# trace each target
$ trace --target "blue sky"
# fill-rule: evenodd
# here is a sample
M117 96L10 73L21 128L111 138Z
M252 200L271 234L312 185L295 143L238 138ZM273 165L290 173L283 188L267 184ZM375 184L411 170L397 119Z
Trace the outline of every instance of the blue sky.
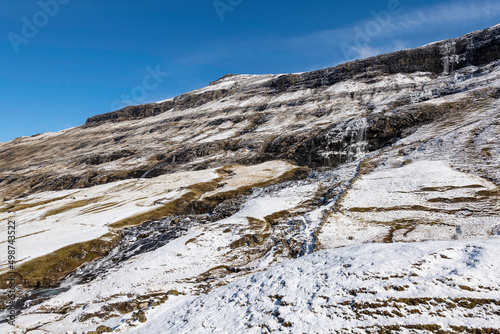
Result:
M0 141L8 141L18 137L59 130L83 124L89 116L108 112L128 104L138 104L163 100L206 85L227 73L252 74L302 72L332 66L350 60L422 45L438 40L455 37L500 23L500 5L499 1L481 0L430 1L422 0L310 1L218 0L166 1L26 0L18 1L0 0Z

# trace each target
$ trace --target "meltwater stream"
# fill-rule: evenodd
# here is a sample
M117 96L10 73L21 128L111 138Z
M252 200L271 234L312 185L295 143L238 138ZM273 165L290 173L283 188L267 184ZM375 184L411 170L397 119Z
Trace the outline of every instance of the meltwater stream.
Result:
M324 148L318 153L324 158L324 165L329 166L337 166L341 164L356 161L364 157L367 152L368 145L367 134L369 123L366 117L361 117L350 120L346 122L340 123L330 129L325 138Z
M200 224L204 221L199 215L195 217L170 217L157 221L145 223L139 226L132 227L122 231L121 239L115 248L114 248L104 257L89 263L78 269L63 280L58 287L50 288L39 288L30 291L28 295L18 299L16 302L16 310L20 311L29 307L40 303L68 290L75 285L87 283L105 274L112 268L116 267L116 265L133 257L141 254L153 251L186 234L189 229L194 226ZM3 312L0 315L0 323L8 322L7 313Z
M61 283L61 287L68 287L89 282L100 276L105 274L111 269L116 267L116 265L133 257L141 254L153 251L165 245L171 241L182 236L193 226L199 224L198 220L188 217L171 217L156 221L150 222L127 229L122 232L121 239L117 246L110 251L105 257L89 263L81 267L64 279Z

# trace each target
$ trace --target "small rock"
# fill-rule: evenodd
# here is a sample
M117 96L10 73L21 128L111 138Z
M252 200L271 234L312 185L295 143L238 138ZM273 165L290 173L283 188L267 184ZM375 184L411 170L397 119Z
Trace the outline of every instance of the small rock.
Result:
M138 302L136 300L132 300L132 301L126 303L125 308L125 309L127 312L131 312L137 309L138 307Z
M155 300L151 302L151 306L158 306L162 304L161 299L159 300ZM168 297L167 298L168 300Z
M147 308L149 305L149 303L147 302L142 302L138 304L138 308L141 309Z
M496 226L492 229L492 235L500 235L500 225L498 225Z
M179 294L180 293L176 290L169 290L167 293L167 295L171 295L178 296Z
M136 315L136 319L142 323L146 322L147 320L146 316L145 315L144 311L140 310L142 311L138 311Z
M96 333L98 333L99 334L109 332L113 332L113 329L107 326L102 325L98 327L97 326Z

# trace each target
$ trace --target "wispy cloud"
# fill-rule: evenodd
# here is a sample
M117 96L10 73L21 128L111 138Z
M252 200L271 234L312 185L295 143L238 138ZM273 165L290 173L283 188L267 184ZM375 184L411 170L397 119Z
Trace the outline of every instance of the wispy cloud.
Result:
M388 53L396 51L405 49L406 45L403 41L399 40L395 40L392 45L386 45L382 47L373 47L369 45L361 45L352 47L352 51L358 54L361 59L367 58L385 53Z
M497 1L484 0L482 1L459 1L431 6L418 10L402 14L396 21L396 28L398 29L402 27L408 29L419 27L426 25L433 25L451 23L461 23L469 21L475 21L490 18L494 18L500 16L500 3Z
M294 37L272 37L240 41L222 42L206 51L180 57L176 60L185 65L215 63L235 57L241 57L242 54L266 57L266 55L278 51L299 54L313 58L322 55L329 54L338 59L324 66L332 66L341 62L356 59L360 59L389 52L405 49L411 36L420 31L432 32L443 27L459 27L466 23L473 23L500 18L500 2L489 0L473 0L451 1L439 4L422 6L410 8L409 3L413 0L400 0L401 6L399 13L377 18L378 12L366 9L371 15L370 19L356 22L349 26L328 30L323 30ZM360 37L360 31L366 35ZM371 28L371 34L366 33Z
M283 42L289 47L296 49L326 49L336 47L342 48L347 61L356 58L364 58L388 52L404 49L405 45L400 38L413 33L418 29L433 29L448 25L461 25L465 22L477 22L485 19L500 18L500 2L488 0L468 1L456 1L430 6L423 6L418 9L406 9L405 5L409 2L401 0L401 13L385 16L388 12L380 17L377 12L371 11L371 19L357 22L351 26L338 29L320 31L310 34L289 39ZM384 46L379 44L381 40L386 42Z

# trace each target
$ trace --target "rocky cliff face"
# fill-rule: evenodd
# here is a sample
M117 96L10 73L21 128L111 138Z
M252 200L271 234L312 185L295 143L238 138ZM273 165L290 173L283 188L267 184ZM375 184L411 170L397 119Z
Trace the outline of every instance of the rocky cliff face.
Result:
M162 102L130 107L89 118L84 125L55 133L43 134L0 144L0 220L15 219L20 225L17 279L25 304L18 331L37 328L56 333L70 329L89 331L104 323L118 331L161 332L166 326L176 333L203 327L210 331L226 318L264 332L283 330L311 332L305 321L314 318L326 332L397 331L498 332L500 302L496 258L500 229L499 193L500 172L500 25L457 38L308 73L276 75L227 75L201 89ZM6 288L7 258L0 258L0 287ZM210 292L230 299L231 310L224 308ZM395 255L393 267L380 256L388 251ZM224 310L222 318L210 318L214 310ZM241 297L243 283L253 292ZM276 263L304 257L277 268ZM260 296L249 286L262 286ZM7 290L2 290L0 301L7 299ZM446 299L437 292L445 289L449 295ZM306 278L294 288L297 276ZM297 300L298 291L309 291ZM191 310L202 322L190 317Z

